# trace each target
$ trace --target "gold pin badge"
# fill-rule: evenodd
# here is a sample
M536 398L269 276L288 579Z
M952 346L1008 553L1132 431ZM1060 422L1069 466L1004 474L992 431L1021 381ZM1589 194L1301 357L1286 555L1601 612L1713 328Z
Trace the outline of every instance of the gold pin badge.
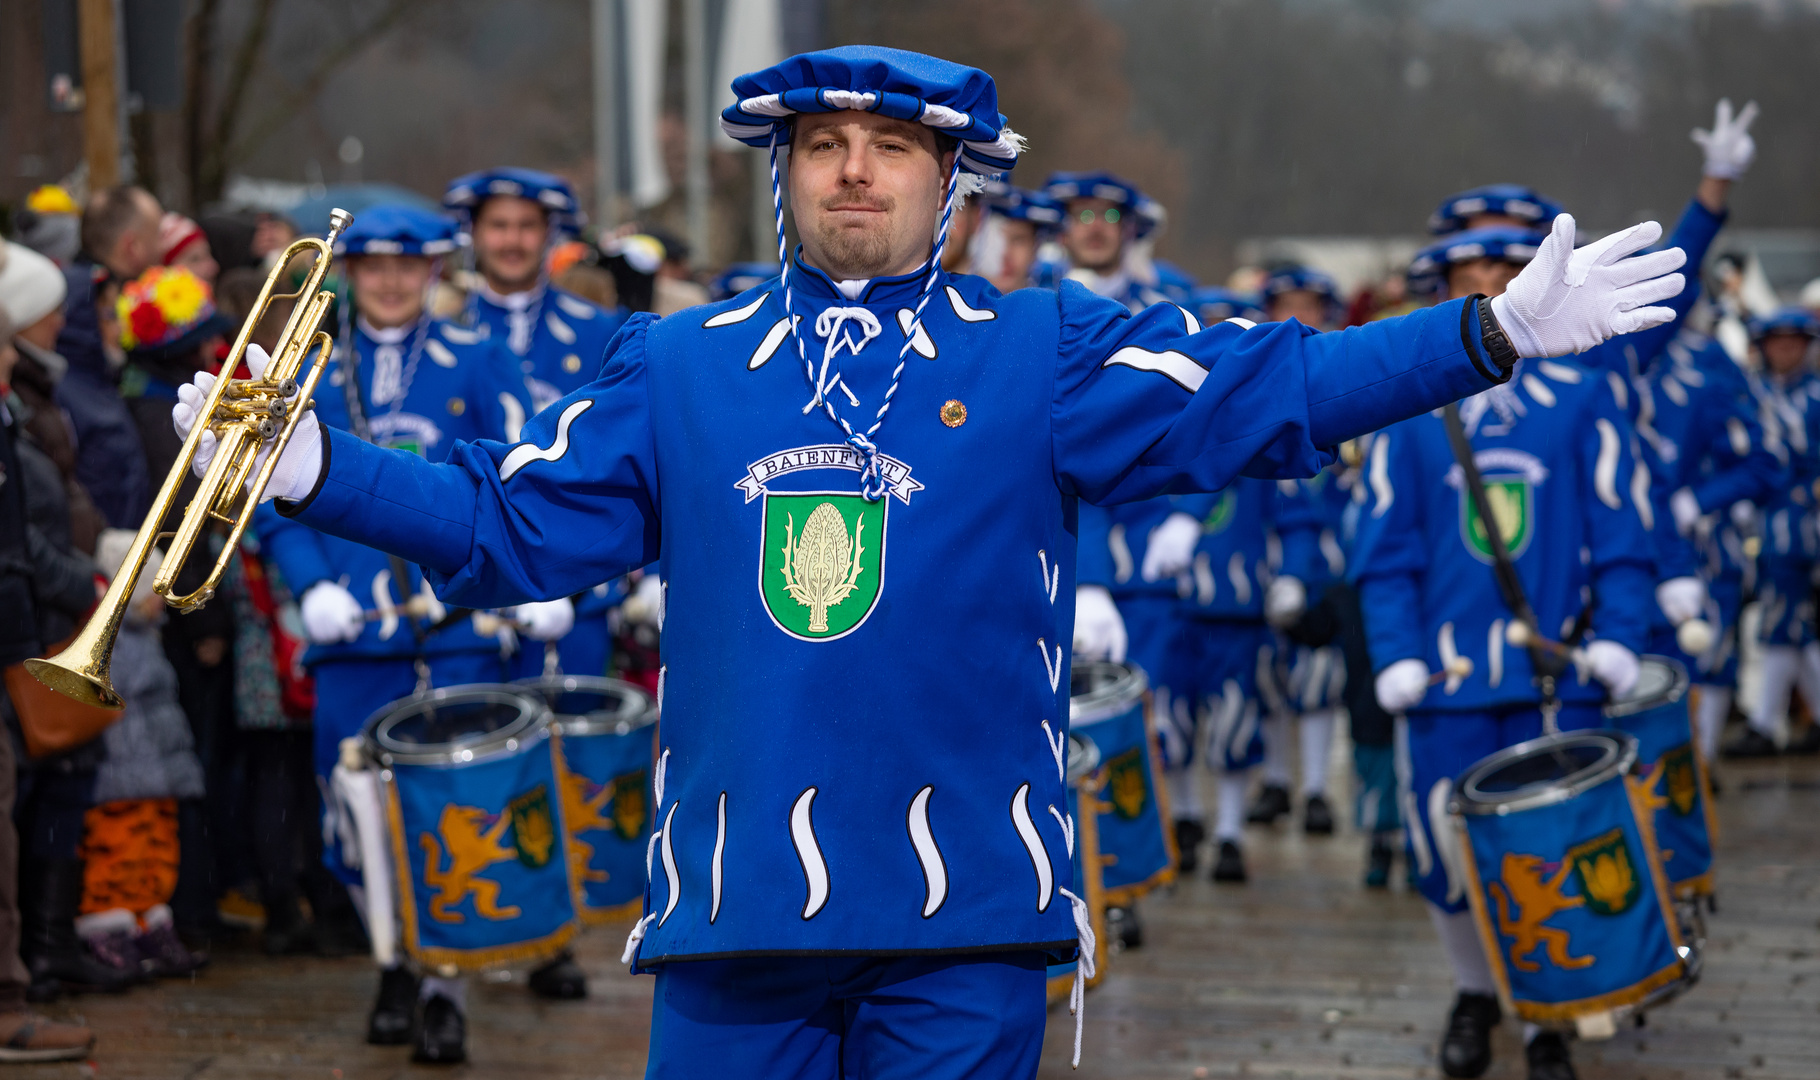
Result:
M563 359L562 365L565 372L572 374L578 372L581 368L581 361L578 355L570 354Z
M451 397L447 403L447 410L451 415L460 416L465 412L466 406L464 399L457 397Z
M950 399L943 404L939 413L941 421L950 428L957 428L966 422L968 414L965 405L957 399Z

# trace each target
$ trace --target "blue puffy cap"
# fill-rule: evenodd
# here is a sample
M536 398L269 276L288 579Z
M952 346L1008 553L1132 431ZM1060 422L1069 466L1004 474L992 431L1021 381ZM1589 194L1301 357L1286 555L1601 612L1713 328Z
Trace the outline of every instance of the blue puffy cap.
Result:
M777 263L757 262L732 263L712 280L708 286L711 300L716 302L736 296L779 275L779 267Z
M575 232L585 220L570 186L564 179L551 173L521 168L497 168L468 174L451 181L443 196L443 206L471 221L480 204L491 196L511 196L534 201L545 209L549 221L559 233Z
M1524 265L1533 259L1545 233L1507 226L1495 226L1456 233L1424 248L1413 259L1407 272L1407 283L1412 294L1427 295L1439 292L1444 283L1448 266L1478 258L1493 258Z
M1264 317L1261 300L1258 296L1226 288L1209 286L1196 289L1191 293L1191 308L1204 327L1233 318L1240 318L1255 322L1263 321Z
M1338 285L1331 276L1309 267L1296 265L1283 267L1273 270L1267 277L1262 288L1262 301L1267 304L1271 299L1288 292L1305 291L1322 296L1329 304L1337 307L1341 303Z
M1137 237L1145 238L1164 222L1166 216L1160 203L1146 195L1129 181L1108 172L1057 172L1050 175L1042 190L1043 194L1063 205L1077 198L1096 198L1112 202L1135 217Z
M1539 228L1547 225L1564 210L1560 205L1526 186L1515 184L1494 184L1454 194L1445 199L1431 216L1428 223L1431 234L1444 235L1465 230L1467 218L1482 214L1501 214L1513 217Z
M1062 205L1041 192L1016 187L1001 180L989 180L979 195L984 211L1014 220L1032 222L1037 226L1039 234L1051 233L1060 227L1065 210Z
M399 204L383 204L364 209L337 239L334 250L336 255L368 255L385 254L430 257L448 254L456 249L456 224L446 216L415 207Z
M1798 334L1820 339L1820 319L1806 309L1798 306L1790 306L1781 309L1770 315L1752 319L1749 324L1750 338L1754 343L1774 334Z
M1024 146L1024 140L1009 129L999 112L994 81L983 71L918 53L874 46L846 46L794 56L772 67L738 77L731 83L736 102L721 112L722 130L735 140L760 149L771 145L774 133L779 145L787 144L795 114L858 110L924 124L959 141L961 167L979 175L996 175L1011 170Z

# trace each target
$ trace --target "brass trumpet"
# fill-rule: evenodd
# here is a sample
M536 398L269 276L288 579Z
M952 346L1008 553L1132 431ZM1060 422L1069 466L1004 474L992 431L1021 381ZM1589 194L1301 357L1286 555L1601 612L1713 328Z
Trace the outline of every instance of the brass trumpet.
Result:
M297 423L312 405L311 395L326 370L333 339L319 328L335 295L322 287L330 266L334 242L354 217L336 208L327 237L299 239L286 249L264 284L181 451L95 612L68 646L52 658L26 660L27 671L61 694L92 705L117 709L124 704L109 680L111 657L122 620L153 545L168 535L172 539L152 590L184 613L204 605L214 594ZM293 311L264 371L250 380L233 379L255 330L273 302L308 298ZM211 519L231 525L223 550L203 584L190 594L172 596L175 581ZM198 454L205 431L216 434L216 450L174 533L160 531ZM305 281L294 292L273 292L295 257L314 252L316 258ZM296 379L311 353L315 356L301 386ZM258 455L269 445L270 451L261 465Z

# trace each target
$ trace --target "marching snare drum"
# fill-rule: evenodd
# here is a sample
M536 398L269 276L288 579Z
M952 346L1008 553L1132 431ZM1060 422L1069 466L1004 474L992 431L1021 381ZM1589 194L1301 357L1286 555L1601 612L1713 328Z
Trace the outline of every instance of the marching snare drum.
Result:
M1593 1037L1612 1034L1617 1019L1664 1001L1690 986L1699 969L1694 945L1683 938L1646 815L1625 778L1638 760L1638 739L1617 730L1580 730L1547 735L1498 752L1476 763L1458 778L1453 802L1461 867L1480 936L1504 1000L1524 1020Z
M1107 905L1125 907L1152 889L1175 880L1177 852L1160 788L1155 732L1148 706L1147 678L1139 668L1121 663L1078 660L1071 668L1070 729L1090 738L1099 751L1104 776L1099 795L1098 842L1105 865L1103 883Z
M1087 903L1095 939L1095 976L1087 981L1087 987L1096 986L1105 977L1108 952L1104 914L1106 904L1101 884L1104 861L1098 842L1095 814L1083 814L1082 804L1092 805L1097 796L1103 776L1098 772L1102 762L1100 752L1092 740L1080 734L1071 734L1066 762L1068 810L1074 831L1072 846L1073 877L1072 891ZM1077 961L1048 966L1048 1000L1051 1005L1067 1000L1071 992Z
M646 884L646 857L651 829L650 799L656 713L652 697L637 686L612 678L554 675L517 684L541 697L548 704L561 737L563 811L571 836L572 873L579 884L582 919L595 924L640 913Z
M508 685L472 685L438 689L392 703L374 716L365 733L368 755L379 764L406 952L425 966L465 969L544 959L558 952L579 930L559 785L558 738L543 700Z
M1638 683L1630 694L1606 707L1605 714L1615 727L1638 738L1640 762L1629 781L1637 790L1640 803L1647 807L1667 880L1677 896L1694 897L1710 895L1713 885L1713 839L1717 832L1705 767L1693 745L1691 724L1686 696L1690 678L1682 664L1668 657L1643 655Z

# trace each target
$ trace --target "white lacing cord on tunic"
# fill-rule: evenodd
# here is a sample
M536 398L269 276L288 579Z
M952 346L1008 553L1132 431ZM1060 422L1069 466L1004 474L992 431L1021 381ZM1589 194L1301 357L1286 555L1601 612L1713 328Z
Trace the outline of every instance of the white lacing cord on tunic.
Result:
M814 380L815 394L802 411L806 415L822 404L829 391L839 384L851 403L857 406L859 401L846 386L838 369L830 381L829 366L842 347L856 358L869 342L881 334L882 327L878 319L869 309L859 306L831 306L818 314L814 331L825 340L820 370ZM842 329L850 321L858 325L862 335L855 341L850 330L843 334Z
M630 964L636 959L639 946L646 934L649 926L659 915L655 912L645 915L636 922L629 933L621 958L621 963ZM667 747L658 759L653 775L654 813L662 807L670 751ZM648 841L646 863L648 883L651 879L654 867L654 852L663 832L655 829Z
M1091 923L1091 912L1086 902L1065 888L1058 888L1058 892L1070 901L1077 932L1078 958L1069 1000L1069 1010L1075 1021L1072 1067L1078 1069L1081 1054L1086 982L1097 975L1094 959L1097 943Z
M646 934L649 924L657 918L657 913L653 912L644 916L635 923L628 936L621 958L621 964L632 964L637 956L639 947ZM1078 1063L1078 1031L1077 1033L1077 1065Z

